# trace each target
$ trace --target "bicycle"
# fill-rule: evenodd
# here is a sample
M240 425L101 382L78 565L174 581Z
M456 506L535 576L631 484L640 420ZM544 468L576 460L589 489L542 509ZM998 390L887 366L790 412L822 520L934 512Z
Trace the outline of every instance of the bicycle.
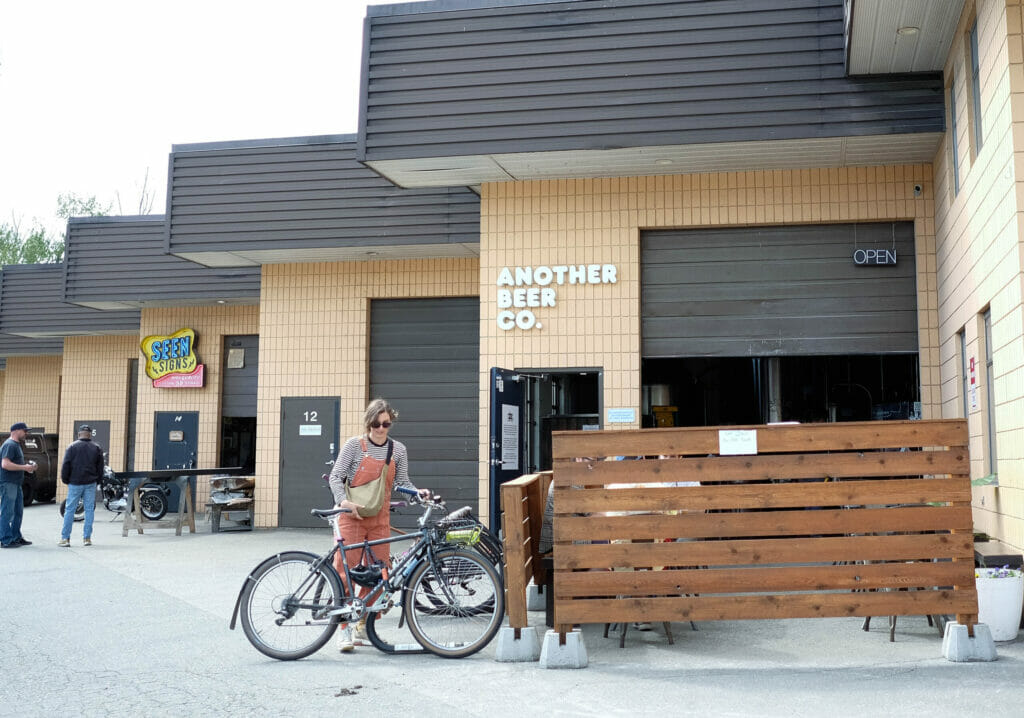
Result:
M487 557L495 567L499 574L503 576L503 547L500 539L473 514L471 507L465 506L447 515L444 520L450 527L447 537L450 542L460 543L473 548ZM390 501L390 510L393 514L398 509L408 506L408 501ZM333 496L329 483L330 472L321 475L327 491ZM407 532L393 527L392 531L407 537ZM333 466L334 458L325 461L325 465Z
M387 653L430 653L447 658L462 658L476 653L489 643L500 629L504 613L503 582L491 559L469 542L475 530L463 528L466 516L446 516L432 523L431 515L445 505L436 498L419 501L415 491L395 487L425 507L416 532L346 545L338 532L336 518L348 509L313 509L311 513L334 525L334 545L321 557L305 551L287 551L265 559L246 578L235 605L230 625L233 630L239 617L246 637L259 652L279 660L297 660L315 653L328 642L339 624L366 619L366 636L375 648ZM373 555L373 548L409 540L414 543L394 560L390 568ZM363 558L359 564L350 568L345 551L361 549ZM371 588L365 599L346 592L345 587L358 585ZM400 607L396 630L392 619L381 624L381 618L396 605ZM406 624L416 643L401 642L396 631ZM344 584L334 566L334 558L340 550L346 580Z

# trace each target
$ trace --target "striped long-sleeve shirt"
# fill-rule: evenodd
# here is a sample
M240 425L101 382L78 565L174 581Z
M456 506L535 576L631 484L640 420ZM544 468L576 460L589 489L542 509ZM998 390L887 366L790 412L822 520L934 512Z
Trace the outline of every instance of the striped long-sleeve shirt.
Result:
M329 477L329 484L337 505L345 498L344 485L355 473L364 456L360 443L361 438L366 440L367 455L382 461L387 458L388 444L378 446L365 436L356 436L349 439L342 448ZM392 440L393 444L392 461L396 467L395 485L417 490L409 479L407 451L405 445L400 442Z

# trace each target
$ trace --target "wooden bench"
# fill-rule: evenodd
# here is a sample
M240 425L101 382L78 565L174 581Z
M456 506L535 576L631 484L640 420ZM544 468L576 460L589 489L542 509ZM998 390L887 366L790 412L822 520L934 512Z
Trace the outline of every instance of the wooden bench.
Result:
M211 533L218 533L222 531L251 531L253 527L253 505L254 501L251 497L243 499L237 499L229 503L220 503L210 502L205 505L209 514L211 525ZM223 514L229 514L226 518L239 524L238 526L231 528L221 528L220 522ZM243 513L241 517L236 516Z
M955 614L971 635L977 617L966 422L960 420L563 432L554 432L554 619L563 643L573 624L819 617ZM730 451L756 444L755 454L731 456ZM617 461L603 460L616 455L640 458ZM638 484L661 484L653 488L631 488Z

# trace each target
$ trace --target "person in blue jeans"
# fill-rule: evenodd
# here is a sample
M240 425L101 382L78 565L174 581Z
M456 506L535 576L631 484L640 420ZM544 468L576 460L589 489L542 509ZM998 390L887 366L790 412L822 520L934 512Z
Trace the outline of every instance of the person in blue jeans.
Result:
M65 453L61 469L61 477L63 482L68 485L68 493L59 547L71 547L70 538L74 520L75 508L80 500L83 502L85 511L83 535L83 546L92 546L91 536L93 525L97 482L103 477L104 463L103 450L92 441L93 431L90 426L84 424L79 427L78 439L69 446Z
M25 463L24 455L21 444L27 433L28 426L22 422L16 422L11 426L10 436L0 447L0 548L18 548L32 543L24 538L21 533L24 504L23 485L25 471L34 472L36 468L35 461Z

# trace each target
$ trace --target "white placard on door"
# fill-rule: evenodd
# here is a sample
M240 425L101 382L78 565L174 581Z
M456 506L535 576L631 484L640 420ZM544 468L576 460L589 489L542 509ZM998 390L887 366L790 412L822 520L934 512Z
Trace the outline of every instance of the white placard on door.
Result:
M501 411L501 464L502 470L513 470L519 468L519 406L515 405L502 404Z

